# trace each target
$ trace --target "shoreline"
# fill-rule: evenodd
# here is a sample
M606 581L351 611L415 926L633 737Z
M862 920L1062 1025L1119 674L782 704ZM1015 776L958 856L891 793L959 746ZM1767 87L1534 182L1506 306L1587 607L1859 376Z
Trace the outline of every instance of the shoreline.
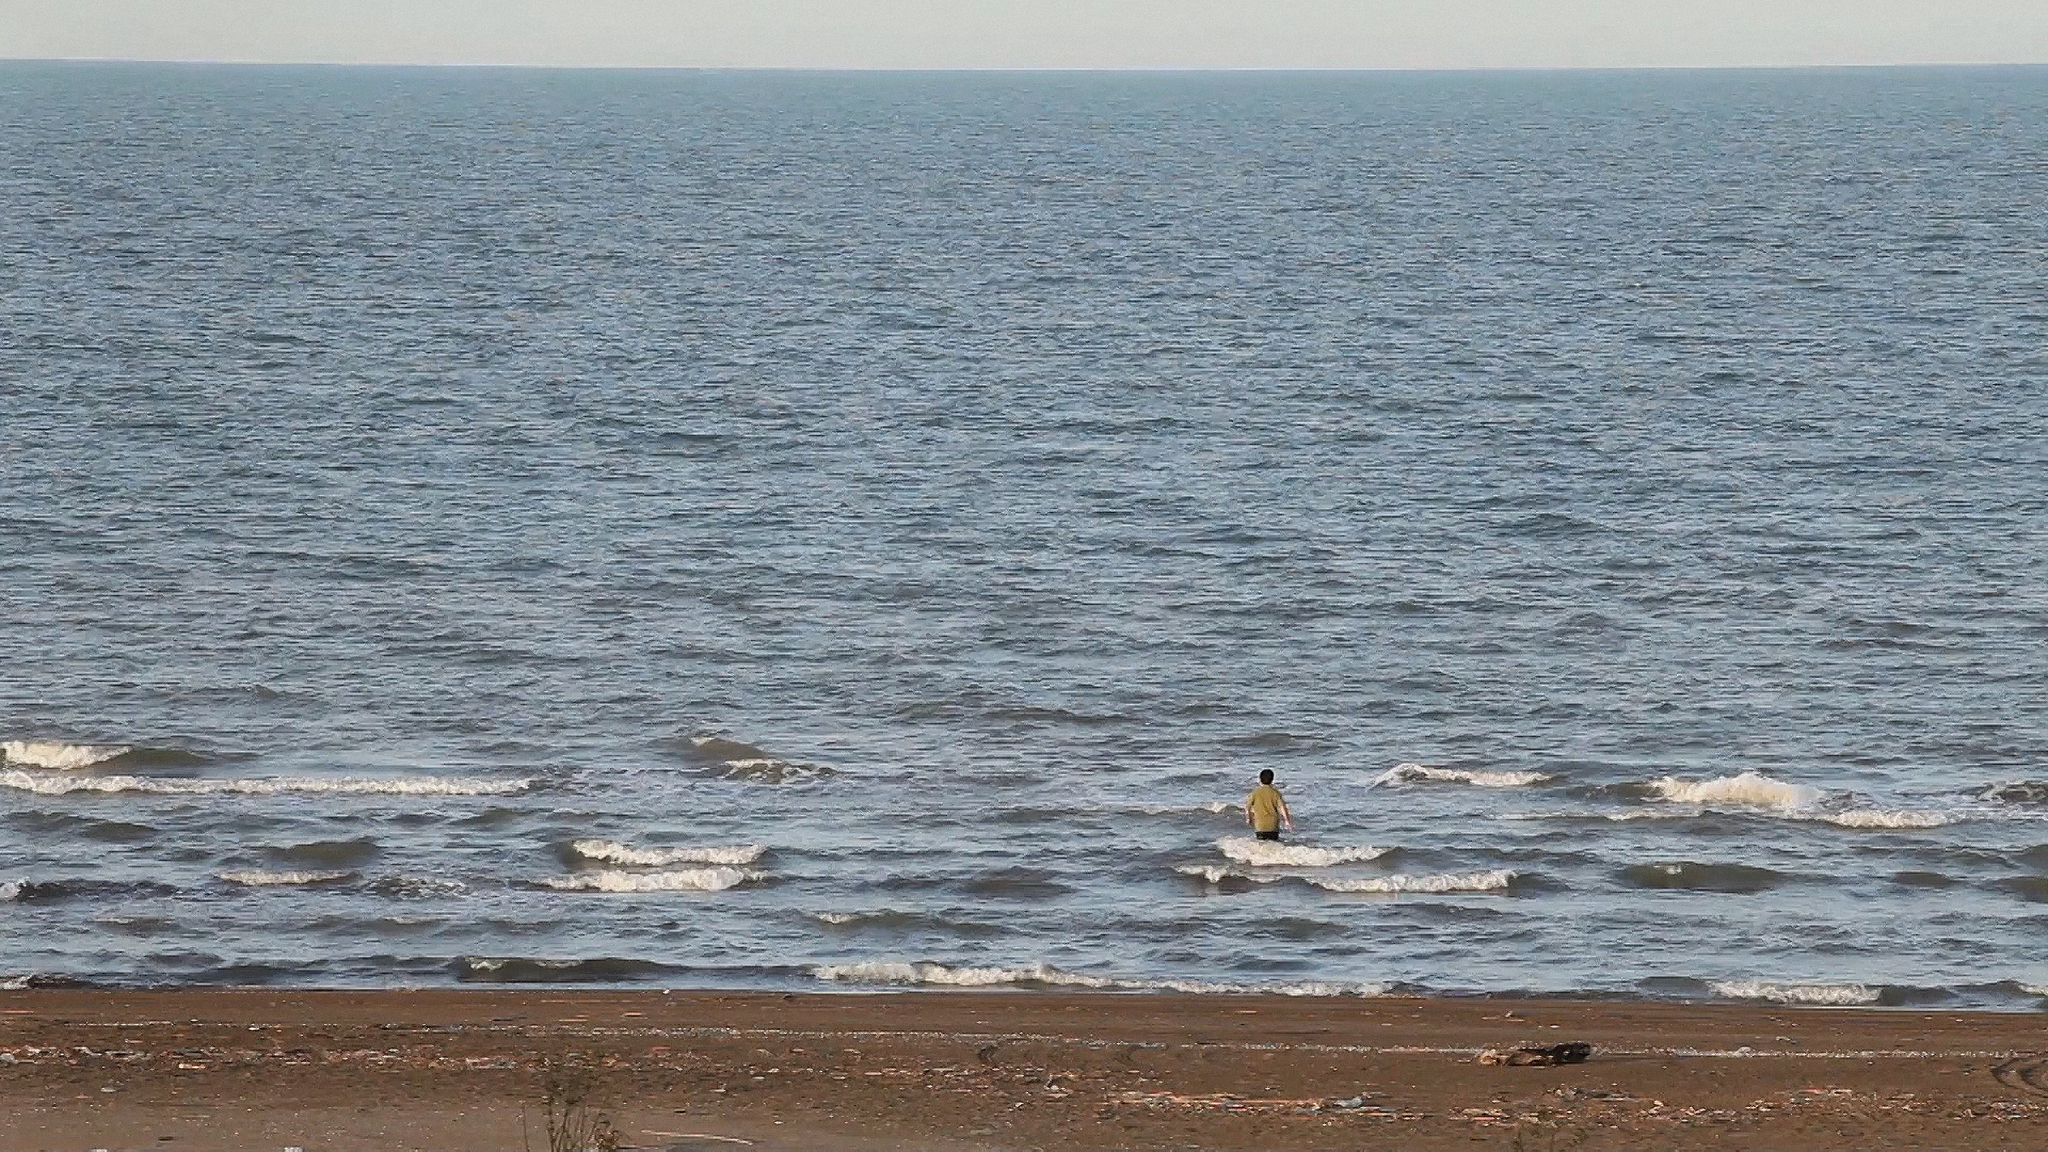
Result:
M586 1083L592 1110L612 1117L627 1148L951 1152L1112 1148L1305 1149L1326 1147L1676 1149L1729 1147L2006 1149L2048 1145L2048 1037L2036 1012L1538 999L1362 997L982 990L768 992L466 987L408 991L30 988L0 992L0 1134L0 1150L161 1147L193 1152L255 1148L509 1150L531 1143L550 1078ZM1476 1062L1482 1050L1566 1042L1591 1044L1587 1062L1559 1067L1499 1067Z
M2048 1017L2048 992L2013 980L1971 985L1962 991L1906 985L1760 980L1724 983L1759 990L1752 994L1669 994L1597 989L1565 991L1438 989L1403 983L1370 986L1308 980L1291 984L1239 985L1191 980L1041 980L1025 975L985 982L845 980L822 977L788 984L672 985L631 981L458 978L439 983L205 984L131 984L54 975L31 974L0 981L0 997L26 992L118 995L153 994L267 993L276 995L551 994L569 993L720 997L1012 996L1017 997L1184 997L1197 1002L1226 996L1331 1003L1386 999L1454 1003L1484 1001L1597 1006L1660 1005L1669 1007L1769 1011L1847 1010Z

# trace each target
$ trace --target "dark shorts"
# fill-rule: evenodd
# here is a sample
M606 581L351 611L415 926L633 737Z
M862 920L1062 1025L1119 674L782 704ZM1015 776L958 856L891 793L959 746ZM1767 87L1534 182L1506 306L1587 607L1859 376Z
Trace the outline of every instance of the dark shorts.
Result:
M1277 829L1264 831L1255 831L1255 837L1260 840L1276 841L1280 840L1280 831Z

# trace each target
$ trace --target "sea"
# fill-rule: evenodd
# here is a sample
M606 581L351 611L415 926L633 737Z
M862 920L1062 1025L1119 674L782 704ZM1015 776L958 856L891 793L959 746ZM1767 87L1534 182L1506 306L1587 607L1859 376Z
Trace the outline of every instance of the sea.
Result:
M508 984L862 991L911 988L1552 996L2048 1010L2048 68L1409 73L833 73L6 63L0 88L0 984L377 988ZM1297 826L1277 844L1249 839L1241 805L1261 769L1274 771Z

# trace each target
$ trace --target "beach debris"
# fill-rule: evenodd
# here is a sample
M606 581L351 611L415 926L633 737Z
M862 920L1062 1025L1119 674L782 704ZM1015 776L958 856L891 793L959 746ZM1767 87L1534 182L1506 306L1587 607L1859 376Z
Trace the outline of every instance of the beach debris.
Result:
M1506 1049L1489 1049L1480 1053L1477 1058L1479 1064L1506 1066L1551 1066L1584 1062L1591 1055L1592 1046L1585 1042L1565 1042L1547 1046L1531 1046Z

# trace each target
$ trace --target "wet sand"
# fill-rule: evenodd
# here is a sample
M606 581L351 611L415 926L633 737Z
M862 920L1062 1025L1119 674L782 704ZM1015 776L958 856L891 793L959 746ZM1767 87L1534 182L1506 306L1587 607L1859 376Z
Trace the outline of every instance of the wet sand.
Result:
M1111 1148L1505 1150L1850 1149L2018 1150L2048 1148L2048 1015L1559 1001L1367 999L979 992L875 995L462 989L392 992L26 990L0 992L0 1151L164 1148L186 1152L543 1149L546 1085L589 1085L584 1117L609 1116L627 1148L877 1152ZM1590 1060L1564 1067L1499 1067L1475 1061L1483 1048L1588 1041Z

